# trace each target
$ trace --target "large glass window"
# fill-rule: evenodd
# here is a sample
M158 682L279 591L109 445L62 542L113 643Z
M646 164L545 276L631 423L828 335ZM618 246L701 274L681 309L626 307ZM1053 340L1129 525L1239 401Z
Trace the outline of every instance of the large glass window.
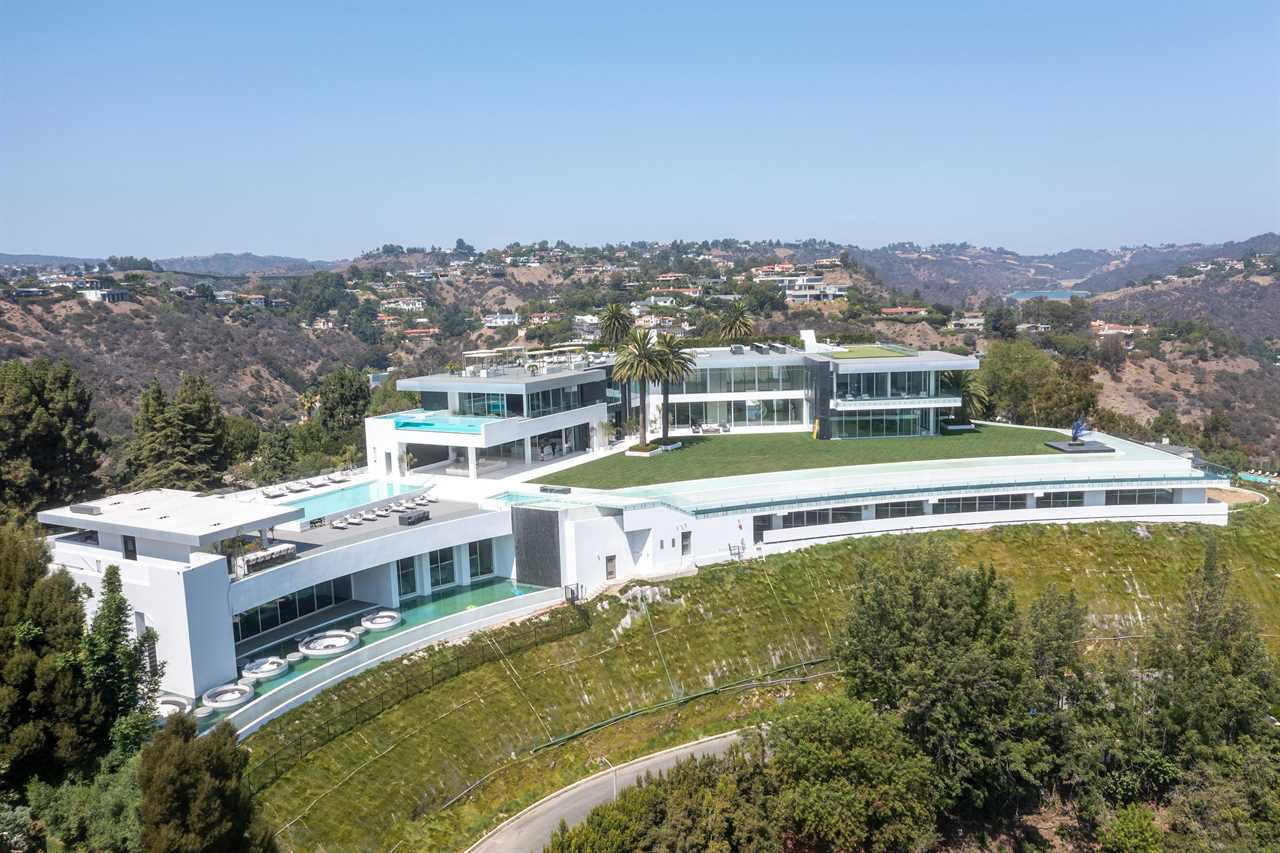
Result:
M732 381L733 385L732 390L736 393L749 392L757 390L756 385L756 369L753 365L749 367L740 367L732 368Z
M252 637L351 598L351 580L349 575L333 581L327 581L298 590L271 602L235 615L233 619L233 634L236 642Z
M1168 504L1174 503L1174 491L1170 489L1127 489L1123 490L1110 490L1106 492L1105 499L1106 505L1135 505Z
M877 520L907 517L920 516L925 514L924 501L908 501L879 504L875 505L875 516Z
M862 517L861 506L844 506L840 507L795 511L783 514L783 529L808 526L824 525L860 521ZM767 518L767 516L758 516L755 518Z
M529 417L539 417L583 407L584 396L580 385L572 385L567 387L550 389L529 393L527 413ZM632 393L638 395L638 387Z
M453 549L450 547L429 552L429 561L431 585L434 589L454 584L456 580Z
M1015 510L1027 508L1027 496L1023 494L1005 494L962 497L941 499L933 505L933 514L939 514Z
M856 438L924 435L930 432L929 410L920 409L903 409L901 410L872 410L840 413L831 416L833 438Z
M507 417L507 395L498 393L462 392L459 395L459 409L463 415L503 417Z
M470 542L468 546L469 566L469 576L473 579L492 575L494 571L493 554L493 543L491 539Z
M1036 507L1041 508L1059 508L1082 507L1084 503L1084 491L1071 491L1069 492L1055 492L1045 493L1036 499Z
M409 557L397 560L397 571L399 595L404 597L417 593L417 575L415 558Z

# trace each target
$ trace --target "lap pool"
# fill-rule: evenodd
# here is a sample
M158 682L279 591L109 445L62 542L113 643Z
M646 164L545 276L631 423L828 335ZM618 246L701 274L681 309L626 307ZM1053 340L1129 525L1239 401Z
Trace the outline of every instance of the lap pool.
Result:
M382 480L376 480L343 487L336 490L283 502L287 505L303 509L307 520L346 512L354 508L376 501L397 496L403 493L421 490L422 486Z

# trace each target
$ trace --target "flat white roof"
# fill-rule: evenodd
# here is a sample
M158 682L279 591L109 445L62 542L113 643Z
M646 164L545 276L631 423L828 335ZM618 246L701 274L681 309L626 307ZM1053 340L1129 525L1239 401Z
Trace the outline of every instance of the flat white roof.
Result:
M247 501L232 495L201 495L194 492L170 489L158 489L110 496L93 501L42 511L36 517L45 524L91 530L201 547L241 534L254 532L303 517L303 508L272 504L264 501Z

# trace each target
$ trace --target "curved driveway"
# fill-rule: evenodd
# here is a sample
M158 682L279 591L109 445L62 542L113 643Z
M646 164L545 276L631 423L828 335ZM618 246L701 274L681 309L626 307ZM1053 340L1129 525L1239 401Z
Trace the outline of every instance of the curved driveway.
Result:
M541 853L563 818L570 827L584 820L593 808L613 800L615 779L618 790L633 785L648 772L655 773L669 769L679 761L692 757L723 754L740 738L740 732L734 731L708 737L645 756L619 766L614 770L607 769L559 790L527 808L499 826L470 848L468 853Z

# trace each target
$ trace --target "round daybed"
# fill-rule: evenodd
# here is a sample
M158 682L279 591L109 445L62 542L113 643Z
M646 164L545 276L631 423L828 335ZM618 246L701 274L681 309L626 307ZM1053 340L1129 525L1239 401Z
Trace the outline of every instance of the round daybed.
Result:
M320 632L307 637L298 644L299 651L307 657L313 659L321 659L335 657L345 653L356 647L359 643L359 638L349 631L340 629L333 629Z
M285 675L289 670L289 663L284 657L272 656L256 659L243 666L242 675L246 678L251 678L259 682L265 682Z
M212 688L204 693L201 700L203 706L216 710L225 710L237 707L250 701L254 695L253 686L237 683L231 683Z
M399 625L403 618L398 611L388 609L374 612L364 616L361 620L361 626L371 632L386 631Z

